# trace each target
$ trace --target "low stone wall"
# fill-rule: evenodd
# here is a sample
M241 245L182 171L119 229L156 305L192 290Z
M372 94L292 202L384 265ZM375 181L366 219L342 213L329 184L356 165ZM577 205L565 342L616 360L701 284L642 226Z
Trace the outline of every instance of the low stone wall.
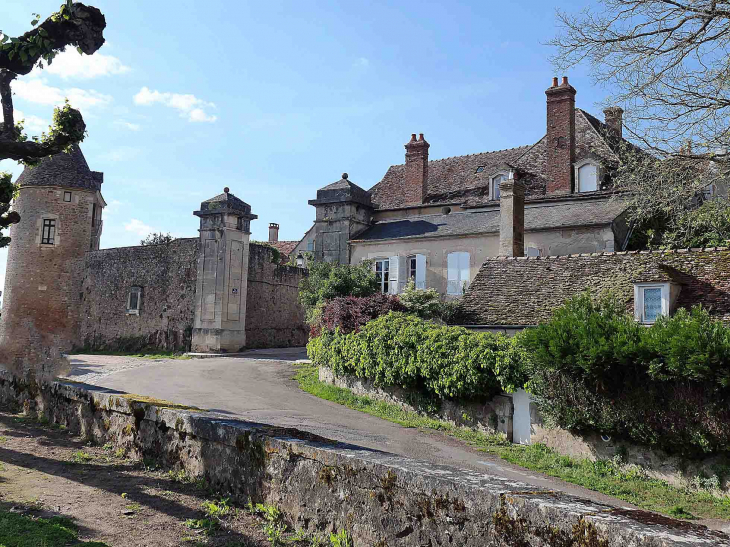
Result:
M486 403L458 403L446 400L440 401L440 408L435 409L430 406L428 401L423 401L422 397L400 387L375 387L371 380L359 378L353 375L338 376L330 369L326 367L319 367L319 381L351 390L355 394L390 403L399 406L405 410L425 414L453 425L472 427L476 428L487 433L503 433L511 443L512 431L513 408L511 396L498 396Z
M483 474L425 463L350 445L339 444L302 431L272 427L149 401L119 392L72 383L24 384L3 371L0 375L0 401L43 416L96 443L109 443L135 457L154 457L161 465L182 469L193 476L204 476L213 488L228 493L238 501L265 501L281 508L292 526L317 533L346 528L357 546L418 546L447 545L500 547L513 546L558 547L615 547L730 546L730 536L645 512L619 509Z
M579 435L560 428L548 428L543 423L535 403L529 403L530 424L530 444L542 443L563 455L594 460L609 460L618 456L626 464L640 466L648 476L661 480L678 487L684 487L697 476L710 477L718 475L718 469L730 466L730 456L715 456L699 460L690 460L655 449L609 438L605 440L599 435L593 434ZM320 381L351 390L355 394L397 405L404 409L426 415L456 425L472 427L488 433L500 432L505 434L508 440L513 441L513 427L514 406L511 396L498 396L486 403L465 403L443 400L439 409L435 409L419 400L418 395L398 387L379 388L374 386L372 381L351 375L336 376L332 370L320 366L319 373ZM730 479L725 472L724 483L718 485L724 491L730 491Z

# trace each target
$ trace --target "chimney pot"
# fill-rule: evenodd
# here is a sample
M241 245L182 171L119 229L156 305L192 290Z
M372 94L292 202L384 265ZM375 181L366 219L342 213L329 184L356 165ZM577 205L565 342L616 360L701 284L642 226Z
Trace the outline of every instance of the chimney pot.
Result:
M224 193L228 194L230 191L229 187L224 187Z
M424 134L422 133L419 134L419 139L417 140L422 141L424 140Z
M562 79L562 85L565 86L569 85L568 82L568 78L567 76L563 76Z
M552 87L558 87L558 77L553 77L552 82Z
M412 134L411 141L416 141L416 134L414 134L416 133Z

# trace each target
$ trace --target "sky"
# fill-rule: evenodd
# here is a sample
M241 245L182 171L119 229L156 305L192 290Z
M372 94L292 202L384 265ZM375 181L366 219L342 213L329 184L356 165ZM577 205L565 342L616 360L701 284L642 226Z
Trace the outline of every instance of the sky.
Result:
M202 201L221 193L224 187L251 205L258 219L252 222L252 240L267 240L269 222L280 223L280 240L299 240L311 225L316 211L306 203L321 188L347 172L351 181L368 190L381 179L390 165L404 163L404 147L411 133L425 133L432 160L535 143L545 134L545 92L556 74L550 63L551 48L544 44L558 32L555 9L578 13L590 0L446 1L312 0L308 1L188 0L86 0L107 16L106 45L92 56L81 56L71 47L48 66L14 82L14 102L30 134L39 134L50 122L54 106L66 98L83 113L89 133L81 147L92 170L104 172L103 196L108 205L104 212L102 248L135 245L150 232L168 232L177 237L197 237L198 218L192 215ZM13 37L29 30L33 12L44 19L58 9L61 0L4 0L0 29ZM576 105L602 117L597 104L609 93L592 85L589 73L583 67L567 73L577 92ZM13 162L2 161L0 167L17 175L23 170ZM0 252L0 284L4 284L6 250Z

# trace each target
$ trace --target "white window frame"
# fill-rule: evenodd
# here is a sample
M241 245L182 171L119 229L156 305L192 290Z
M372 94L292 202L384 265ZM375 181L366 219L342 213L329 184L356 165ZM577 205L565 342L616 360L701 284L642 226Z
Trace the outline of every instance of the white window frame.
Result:
M127 300L126 311L127 315L135 315L139 316L142 304L143 288L139 286L132 286L129 291ZM132 297L133 293L137 295L136 303L136 307L132 308Z
M524 256L529 257L539 257L541 256L539 248L527 246L524 250Z
M661 289L661 316L669 316L670 312L670 283L638 283L634 285L634 315L637 322L648 325L653 323L657 320L646 320L644 316L644 291L647 289Z
M73 202L72 201L72 192L70 191L64 191L63 201L67 203ZM68 196L68 199L65 198Z
M456 251L447 254L447 294L453 296L462 296L468 287L470 282L471 266L471 256L469 252L463 251ZM452 262L452 258L457 262L454 266Z
M490 177L490 186L489 190L490 194L490 199L495 200L499 199L498 192L499 192L499 188L498 184L495 179L503 176L506 178L503 180L509 180L509 172L505 171L498 171L500 172L493 173Z
M377 267L380 262L381 266L381 278L378 282L380 287L380 291L386 295L389 291L390 269L390 258L378 258L373 260L373 266L377 278L378 271ZM387 276L383 275L383 271L388 274Z
M406 269L407 281L413 280L416 289L426 289L426 255L416 253L408 256L406 260Z
M576 163L574 167L575 173L576 189L578 193L598 191L601 187L601 183L602 175L600 163L592 159L586 159L582 161L577 163ZM581 168L589 165L594 166L596 171L596 179L595 190L585 190L585 191L581 189L580 172Z

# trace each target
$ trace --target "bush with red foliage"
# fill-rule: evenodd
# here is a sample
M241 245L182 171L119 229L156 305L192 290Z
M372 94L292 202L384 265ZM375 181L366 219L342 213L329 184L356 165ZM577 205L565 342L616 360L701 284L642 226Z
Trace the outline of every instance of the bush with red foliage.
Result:
M323 308L316 335L323 329L334 331L338 326L343 334L359 331L361 327L371 320L393 311L405 311L405 308L397 296L378 293L367 297L338 297L327 302Z

